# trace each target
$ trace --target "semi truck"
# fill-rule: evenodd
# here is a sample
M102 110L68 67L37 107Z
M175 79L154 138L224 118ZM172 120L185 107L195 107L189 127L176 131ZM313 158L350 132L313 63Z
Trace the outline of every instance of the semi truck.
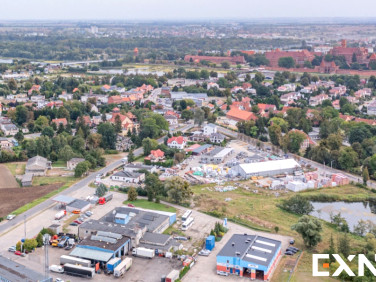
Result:
M60 264L63 265L68 264L79 265L87 267L90 267L91 265L91 261L89 260L82 259L71 256L66 255L62 255L60 258Z
M95 270L94 268L77 265L66 263L64 266L64 272L69 275L82 277L93 278L95 274Z
M121 262L121 258L115 257L117 258L113 258L108 262L107 262L106 266L107 270L109 273L113 273L115 269Z
M123 275L124 275L125 272L129 270L129 269L132 265L133 260L131 259L133 258L126 257L114 270L114 275L115 277L119 277Z
M64 210L62 210L58 212L55 216L55 220L59 220L65 216L66 215L66 211Z
M141 247L137 247L139 248L134 248L132 251L132 255L135 256L147 258L151 259L152 258L155 256L155 252L154 250Z
M179 279L180 272L177 270L173 270L166 276L165 281L168 282L173 282L177 280L178 279Z
M112 200L113 196L113 194L109 194L103 197L99 198L98 203L100 205L102 205L106 203L111 200Z

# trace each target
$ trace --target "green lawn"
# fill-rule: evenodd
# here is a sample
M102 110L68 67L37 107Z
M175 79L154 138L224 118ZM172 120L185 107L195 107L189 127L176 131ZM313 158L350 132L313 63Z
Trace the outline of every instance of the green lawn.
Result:
M58 160L58 161L52 163L52 167L66 167L66 162L62 160Z
M5 163L5 166L11 171L12 175L21 175L25 173L25 168L26 164L24 163Z
M33 186L37 186L44 185L59 183L68 183L72 184L78 180L79 180L79 178L71 177L53 176L45 176L41 177L34 177L33 180Z
M127 205L128 203L132 204L137 207L142 208L154 210L166 211L167 212L176 212L176 209L172 207L168 206L164 204L152 202L148 201L144 199L138 199L135 201L124 201L123 204Z

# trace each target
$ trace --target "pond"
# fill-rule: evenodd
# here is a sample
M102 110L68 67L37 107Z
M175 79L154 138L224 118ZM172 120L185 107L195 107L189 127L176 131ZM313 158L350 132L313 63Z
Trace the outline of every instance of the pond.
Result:
M369 220L376 224L376 203L372 202L355 202L351 203L345 202L311 202L315 210L309 215L311 215L329 222L331 221L330 216L331 214L336 215L341 212L341 215L347 222L351 231L352 231L355 225L357 225L360 220L368 221Z

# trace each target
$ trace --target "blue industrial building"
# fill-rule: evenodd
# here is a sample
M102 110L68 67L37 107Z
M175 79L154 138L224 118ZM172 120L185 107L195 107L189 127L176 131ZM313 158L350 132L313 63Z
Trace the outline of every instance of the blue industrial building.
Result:
M231 274L254 279L266 280L270 279L272 273L275 268L281 254L281 241L279 241L256 235L238 234L234 234L222 249L217 255L217 274Z

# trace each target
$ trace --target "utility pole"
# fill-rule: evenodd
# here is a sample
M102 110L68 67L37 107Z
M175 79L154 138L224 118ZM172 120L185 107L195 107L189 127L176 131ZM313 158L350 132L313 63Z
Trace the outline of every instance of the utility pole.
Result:
M26 214L24 214L24 240L26 240Z
M48 234L45 234L43 237L44 246L45 256L45 266L44 264L45 270L45 278L48 279L49 277L49 260L48 249L50 237Z

